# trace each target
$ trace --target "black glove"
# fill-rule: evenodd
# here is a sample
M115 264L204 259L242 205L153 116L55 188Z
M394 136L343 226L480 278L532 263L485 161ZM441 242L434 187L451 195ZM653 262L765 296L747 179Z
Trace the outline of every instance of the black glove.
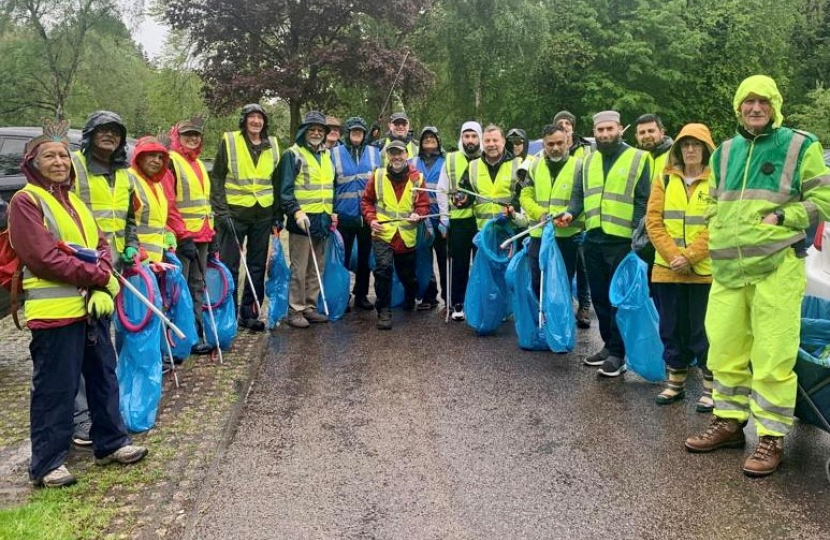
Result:
M231 216L224 214L220 215L216 215L214 221L215 228L217 231L221 230L232 235L234 230L232 226L233 224Z
M220 252L220 247L218 239L218 235L215 235L209 244L208 249L208 257L214 257Z
M192 261L198 256L198 252L195 244L192 238L189 237L179 241L176 249L176 253L181 257Z
M284 228L284 224L282 216L277 216L273 219L272 226L274 228L275 228L279 231L280 231Z

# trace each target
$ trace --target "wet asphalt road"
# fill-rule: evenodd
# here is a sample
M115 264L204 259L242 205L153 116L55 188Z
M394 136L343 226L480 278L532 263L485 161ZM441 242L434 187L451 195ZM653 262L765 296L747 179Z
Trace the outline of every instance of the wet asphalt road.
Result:
M231 445L206 487L186 537L196 539L505 539L682 538L687 539L830 538L830 483L824 465L830 457L830 435L810 426L798 426L787 440L784 468L768 479L747 479L739 470L745 452L730 449L705 456L684 452L683 438L707 424L708 418L694 412L694 399L668 407L656 407L652 400L659 388L629 374L617 380L598 379L594 369L583 367L579 361L599 346L597 327L581 332L577 350L571 355L520 351L509 322L493 337L478 338L463 322L446 325L438 312L396 313L392 332L377 332L373 313L346 314L346 320L305 330L279 328L269 339L269 349ZM698 395L700 380L696 376L689 394Z

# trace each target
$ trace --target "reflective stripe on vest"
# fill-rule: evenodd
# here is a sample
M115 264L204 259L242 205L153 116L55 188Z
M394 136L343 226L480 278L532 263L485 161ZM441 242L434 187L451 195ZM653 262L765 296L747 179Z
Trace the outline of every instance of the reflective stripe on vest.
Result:
M322 151L319 155L320 159L319 163L314 155L307 148L296 145L289 148L295 158L295 168L297 172L294 185L294 195L301 208L305 213L318 214L324 213L333 214L334 190L334 167L328 150Z
M168 215L168 203L160 183L147 181L134 170L132 172L136 175L135 194L139 204L135 211L136 227L139 243L146 251L151 262L158 262L162 260L165 245L164 240L165 227Z
M495 180L491 179L489 168L483 161L483 157L469 162L469 170L468 177L473 190L483 196L503 204L510 204L513 197L513 191L516 174L521 163L520 157L500 163ZM475 201L474 208L478 229L482 229L487 221L502 214L504 207L499 204L479 199Z
M463 219L473 217L473 207L461 208L456 208L452 203L451 197L457 190L461 178L468 167L469 163L464 153L460 151L455 151L447 155L445 162L446 171L448 179L449 195L450 199L449 203L450 213L450 219Z
M407 179L400 201L397 197L393 186L384 169L376 169L374 176L374 186L376 194L376 210L377 220L383 224L383 230L375 235L379 239L390 244L396 233L399 233L406 247L411 248L415 246L417 239L417 223L405 221L414 211L414 205L415 195L411 187L421 187L423 183L423 175L415 182Z
M115 170L113 187L103 175L95 175L89 174L86 165L86 159L79 150L71 154L76 177L74 191L91 212L98 226L105 234L113 251L120 254L125 249L125 236L126 222L130 201L130 195L134 188L135 176L126 169Z
M279 146L275 137L268 137L270 148L261 153L255 167L244 136L241 131L224 133L224 140L228 157L228 173L225 183L225 190L228 203L237 206L250 207L258 204L264 207L269 207L273 205L274 199L272 175L279 162Z
M604 173L602 155L597 152L590 153L586 159L583 175L584 203L586 230L600 228L607 234L631 239L633 230L634 194L637 182L647 161L644 152L631 148L626 148L611 167L606 178Z
M691 196L687 196L685 182L679 175L671 174L666 184L663 214L663 223L666 231L672 239L677 247L685 248L692 244L700 234L706 230L705 211L707 207L709 183L708 178L698 181L694 186ZM711 275L711 259L707 257L693 266L694 272L699 275ZM655 258L655 264L667 267L671 265L656 251ZM663 182L662 178L656 180Z
M582 180L583 162L581 158L569 158L557 175L555 182L551 182L550 172L544 154L540 154L533 164L530 172L534 187L534 199L548 214L553 215L565 211L569 204L574 185ZM581 217L565 228L557 228L556 237L570 237L580 232L583 224ZM542 238L543 228L540 227L531 231L529 236L537 238Z
M335 200L334 211L343 218L361 218L360 201L364 192L366 183L373 171L380 166L380 158L378 149L369 145L364 146L359 160L357 163L346 145L339 145L330 150L335 172Z
M213 221L210 200L210 180L204 165L201 160L197 159L196 163L201 173L201 182L198 175L189 161L177 152L171 151L170 156L176 175L176 207L180 213L187 231L197 233L202 230L205 218L213 228Z
M442 154L441 156L437 156L431 167L428 168L420 157L415 157L412 162L415 167L421 172L424 178L424 186L431 189L437 189L441 171L444 166L445 159ZM430 203L430 214L437 214L440 210L438 204L437 192L427 192Z
M36 320L73 319L87 316L86 301L76 286L39 278L24 267L22 286L27 295L24 307L26 319L30 321ZM98 227L90 211L77 195L68 192L68 200L82 224L81 229L64 207L52 194L41 188L28 183L21 191L30 196L39 203L44 217L44 225L56 239L95 250L98 242Z

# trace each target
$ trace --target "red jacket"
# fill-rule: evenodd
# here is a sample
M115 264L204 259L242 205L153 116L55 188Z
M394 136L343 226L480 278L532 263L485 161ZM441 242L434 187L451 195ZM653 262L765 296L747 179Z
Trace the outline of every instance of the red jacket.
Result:
M365 222L370 224L377 219L377 195L375 191L373 170L366 185L361 204L361 209ZM401 175L399 179L389 175L397 200L400 201L407 183L416 181L420 176L419 171L411 167ZM430 201L427 192L421 191L415 191L414 212L423 216L429 214ZM390 244L394 253L400 254L414 251L414 247L410 248L406 246L399 233L397 231Z
M198 232L194 233L187 230L180 214L178 210L169 213L167 225L174 233L178 241L188 237L199 243L209 243L215 235L215 231L210 225L210 221L206 218L203 222L202 227ZM197 163L202 149L201 145L195 150L188 150L181 145L179 138L178 125L174 125L170 133L171 146L170 150L179 154L192 166L198 180L203 185L211 180L202 177L201 170ZM169 201L176 201L176 188L178 180L175 175L175 170L171 166L170 173L162 180L164 191Z
M10 240L21 262L35 275L43 279L74 285L80 288L99 288L104 289L110 278L109 265L111 261L110 246L105 236L98 230L97 249L106 263L96 264L85 262L60 250L57 246L57 240L44 224L44 217L40 204L24 193L20 192L13 197L9 212L9 230ZM74 170L70 174L70 179L61 184L56 184L45 179L27 162L21 168L30 183L53 193L55 197L72 215L79 227L82 227L80 219L72 210L67 198L74 182ZM27 321L27 326L31 329L46 329L65 326L87 319L85 317L70 319L44 319Z

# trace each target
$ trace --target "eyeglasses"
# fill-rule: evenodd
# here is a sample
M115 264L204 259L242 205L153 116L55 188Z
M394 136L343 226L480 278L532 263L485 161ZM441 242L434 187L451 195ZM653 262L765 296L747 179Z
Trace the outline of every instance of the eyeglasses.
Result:
M95 131L101 133L108 133L118 135L120 136L121 132L121 128L116 124L106 124L95 128Z
M690 139L692 140L683 140L680 144L681 148L701 148L705 145L701 142L696 140Z

